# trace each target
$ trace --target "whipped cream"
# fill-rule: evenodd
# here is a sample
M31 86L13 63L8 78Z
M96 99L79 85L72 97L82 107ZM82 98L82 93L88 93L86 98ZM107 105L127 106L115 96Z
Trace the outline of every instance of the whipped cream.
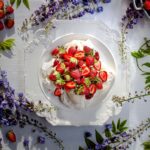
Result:
M103 100L109 91L112 85L114 80L114 76L112 72L108 70L110 69L108 68L102 68L102 70L107 70L108 76L108 80L104 83L103 84L103 89L101 90L97 90L94 96L89 100L85 99L85 96L83 95L76 95L72 90L68 93L67 94L64 90L60 98L60 101L67 106L71 108L75 108L80 109L86 108L92 105L97 101L99 101ZM48 79L48 75L52 72L53 68L53 63L55 59L53 59L48 62L43 63L41 70L42 70L43 83L45 87L49 90L54 90L55 88L55 87L52 82ZM84 46L87 46L93 49L94 49L94 46L90 40L82 41L84 40L74 40L70 42L64 45L64 46L67 50L71 47L77 47L77 49L82 51ZM104 63L103 66L105 66Z

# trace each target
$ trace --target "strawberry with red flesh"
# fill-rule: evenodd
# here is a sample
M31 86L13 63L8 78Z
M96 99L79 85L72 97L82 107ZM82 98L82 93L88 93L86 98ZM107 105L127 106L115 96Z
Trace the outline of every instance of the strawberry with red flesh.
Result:
M3 19L5 16L4 10L0 10L0 19Z
M144 3L144 6L145 10L150 11L150 0L146 0Z
M14 8L13 10L12 6L7 6L6 9L6 13L8 14L12 14L14 12Z
M4 4L3 0L0 0L0 9L2 10L4 8Z
M101 67L101 63L102 62L98 61L94 64L94 68L98 71L100 71Z
M89 54L92 50L90 47L86 46L84 46L83 49L85 53Z
M101 71L99 74L100 79L104 82L106 82L108 77L108 75L106 71Z
M74 56L76 58L79 60L83 60L85 57L85 53L82 51L77 51Z
M75 79L79 79L81 76L81 71L80 73L79 69L78 69L71 71L71 77L73 77Z
M70 47L68 50L68 54L72 56L76 53L77 49L74 47Z
M15 22L14 23L14 19L8 18L7 18L4 23L6 24L4 25L8 28L6 29L9 29L13 27Z
M103 90L103 85L101 81L97 82L96 85L97 89L101 90L102 88Z
M89 67L86 66L82 68L82 76L89 76L90 72L90 71Z
M16 141L16 137L15 133L11 130L7 132L6 136L9 141L13 143L17 142Z
M57 71L62 74L64 73L65 69L66 68L64 63L59 63L56 67L56 71Z
M97 75L97 70L93 68L91 68L90 72L90 76L91 78L95 78Z
M2 22L0 20L0 30L1 32L4 28L4 26Z
M94 95L96 91L96 85L95 84L91 84L89 88L90 92L90 94Z
M60 88L56 88L54 92L54 95L59 97L60 95L61 97L62 92L61 94L61 89Z
M53 56L57 56L55 55L59 54L59 50L60 49L56 48L52 50L51 55Z
M95 58L98 62L100 57L98 52L95 52L94 58Z
M66 88L73 89L76 87L76 83L74 81L70 81L66 83L65 86Z
M93 65L94 63L94 57L90 56L87 56L86 59L86 65L89 66Z

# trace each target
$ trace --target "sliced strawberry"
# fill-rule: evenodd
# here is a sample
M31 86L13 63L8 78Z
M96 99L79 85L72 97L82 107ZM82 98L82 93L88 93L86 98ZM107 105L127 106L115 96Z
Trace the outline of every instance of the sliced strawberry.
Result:
M73 56L76 52L78 50L76 48L72 47L71 46L68 50L68 54Z
M97 83L96 84L97 89L103 89L103 85L101 81Z
M101 63L102 62L98 61L94 64L95 69L99 71L100 71L101 67Z
M6 13L8 14L12 14L14 12L14 8L13 10L12 6L7 6L6 9Z
M88 76L90 73L90 69L86 66L82 68L82 76Z
M92 49L90 47L86 46L83 47L85 48L83 48L85 53L90 53Z
M72 56L66 53L62 55L64 56L63 57L66 61L70 61L71 57Z
M4 18L5 16L4 10L0 10L0 19Z
M150 1L148 0L146 0L144 3L144 8L149 11L150 9Z
M90 93L90 91L88 87L84 85L83 90L84 88L84 93L85 95L89 95Z
M64 63L66 67L69 67L70 62L66 61Z
M3 0L0 0L0 9L2 10L4 6L4 4Z
M53 62L53 67L57 66L59 64L59 60L55 59L54 64Z
M56 56L59 52L59 50L60 49L56 48L52 50L51 55Z
M64 87L67 93L69 93L71 89L66 87L67 86Z
M85 64L83 60L80 60L78 63L79 67L81 67Z
M62 74L63 73L64 73L65 68L65 64L63 63L61 63L56 66L56 71L57 71Z
M75 79L77 79L81 77L81 73L77 68L75 71L74 69L71 73L71 76Z
M99 58L99 53L97 51L94 56L96 60L99 60L100 56Z
M4 29L4 26L2 22L0 20L0 31Z
M81 78L81 84L85 84L85 78Z
M77 85L78 84L82 84L82 82L80 78L79 78L77 79L76 80Z
M96 91L96 85L94 84L92 84L89 86L90 94L94 95Z
M85 53L82 51L77 51L74 56L76 58L79 60L83 60L85 56Z
M101 71L99 74L100 79L104 82L107 81L108 75L106 71Z
M93 94L87 94L89 95L85 95L86 100L90 100L93 96Z
M70 81L66 83L65 86L66 88L73 89L76 87L76 83L72 81Z
M97 72L93 67L90 71L90 76L91 78L95 78L97 76Z
M71 69L75 68L78 62L78 60L76 58L72 57L70 59L69 68Z
M55 76L52 72L49 76L49 79L52 81L56 81L56 74Z
M89 66L93 65L94 63L94 57L90 56L87 56L86 59L86 65Z
M14 143L15 141L16 143L16 137L15 133L11 130L7 132L6 136L9 141Z
M56 88L54 92L54 95L57 96L61 96L61 89L60 88Z

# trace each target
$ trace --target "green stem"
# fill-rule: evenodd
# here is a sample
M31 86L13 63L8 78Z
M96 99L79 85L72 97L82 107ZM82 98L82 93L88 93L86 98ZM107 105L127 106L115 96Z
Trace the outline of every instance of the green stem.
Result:
M145 73L144 69L143 71L139 64L138 59L136 57L136 62L137 66L141 72Z

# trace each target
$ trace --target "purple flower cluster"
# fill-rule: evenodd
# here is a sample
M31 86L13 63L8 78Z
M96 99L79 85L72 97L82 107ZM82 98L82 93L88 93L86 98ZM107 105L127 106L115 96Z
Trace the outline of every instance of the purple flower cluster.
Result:
M123 21L122 26L123 26L127 29L133 29L134 25L136 25L140 19L144 17L144 13L143 10L136 10L133 5L133 3L130 3L130 4L126 11L126 15L123 16L122 21Z
M103 11L103 7L102 7L101 3L109 3L112 1L110 0L102 0L104 1L96 0L60 0L47 0L47 3L40 6L38 10L35 11L32 15L30 19L30 21L33 27L34 26L39 25L40 23L45 21L48 19L52 19L53 17L57 19L72 19L81 17L87 13L92 14L93 14L96 12L100 13L101 12Z

